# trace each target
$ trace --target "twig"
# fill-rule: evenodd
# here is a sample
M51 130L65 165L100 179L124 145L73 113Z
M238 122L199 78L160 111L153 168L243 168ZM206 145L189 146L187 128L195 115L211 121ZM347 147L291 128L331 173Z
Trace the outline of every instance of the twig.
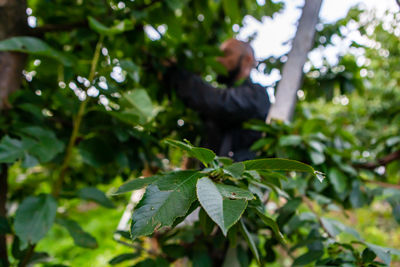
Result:
M387 188L391 188L400 190L400 185L398 184L392 184L384 182L372 180L367 180L363 179L362 181L366 183L375 184L379 186Z
M319 215L315 210L313 206L313 203L304 195L302 195L302 199L304 203L308 206L312 213L316 216L319 223L321 227L324 231L330 238L335 239L335 236L334 236L327 230L322 221L320 216Z
M28 265L30 260L34 253L34 250L36 245L34 243L33 245L29 245L28 249L23 260L18 266L19 267L24 267Z
M52 193L54 197L58 198L63 183L64 181L65 175L69 166L73 148L75 145L79 132L79 130L89 97L87 96L85 100L81 102L79 109L73 124L73 130L69 141L64 160L60 169L60 173L58 178L55 182ZM97 44L96 47L92 62L91 67L90 73L88 78L91 84L94 80L97 64L100 56L100 52L102 44L104 37L105 36L101 35Z
M385 166L390 163L396 160L400 160L400 150L398 150L384 157L377 160L377 162L370 162L359 164L354 164L354 167L359 168L372 170L376 168L381 166Z

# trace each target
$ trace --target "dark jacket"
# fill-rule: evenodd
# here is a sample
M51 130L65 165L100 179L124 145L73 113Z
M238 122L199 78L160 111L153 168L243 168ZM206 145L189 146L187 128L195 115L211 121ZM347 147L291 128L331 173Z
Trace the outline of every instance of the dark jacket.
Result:
M255 141L261 137L261 133L249 130L243 129L242 123L251 119L258 119L265 120L270 107L270 102L266 89L258 84L253 83L248 79L238 86L226 89L218 89L205 82L198 76L187 71L174 69L168 72L167 77L170 85L177 93L187 106L199 112L203 118L206 128L207 136L203 139L202 146L206 147L214 151L220 156L228 156L237 161L240 161L254 158L255 154L248 149Z

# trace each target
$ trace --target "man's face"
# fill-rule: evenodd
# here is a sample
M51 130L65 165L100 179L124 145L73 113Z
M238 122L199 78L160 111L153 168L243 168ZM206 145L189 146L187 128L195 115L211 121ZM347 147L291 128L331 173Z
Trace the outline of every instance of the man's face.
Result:
M226 69L228 72L233 70L238 67L238 65L240 62L241 50L236 40L234 40L230 39L222 44L220 48L223 53L223 56L217 58L217 61L223 65Z
M227 75L218 75L217 80L220 84L221 83L225 84L229 86L233 85L237 77L241 70L242 60L243 57L239 46L236 42L236 40L228 40L221 45L221 51L223 52L223 56L217 58L217 61L221 63L225 67L227 71Z

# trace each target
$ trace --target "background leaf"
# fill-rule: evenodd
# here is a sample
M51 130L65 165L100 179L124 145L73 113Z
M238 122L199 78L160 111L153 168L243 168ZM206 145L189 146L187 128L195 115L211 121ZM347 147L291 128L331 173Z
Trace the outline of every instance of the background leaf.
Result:
M75 244L80 247L89 248L93 249L98 247L98 245L96 239L88 233L83 230L77 222L69 219L60 218L56 218L56 223L66 228L73 239Z
M20 37L14 37L4 40L0 41L0 51L10 51L26 53L41 56L49 57L54 59L66 66L73 66L74 61L71 56L67 56L63 53L56 50L40 39L33 37L29 37L24 36Z
M113 194L116 195L121 194L135 190L140 189L154 182L163 177L162 175L157 175L155 176L148 177L142 178L136 178L125 183L118 188L118 190Z
M102 191L96 188L92 187L87 187L79 190L77 194L79 198L90 201L93 201L107 208L114 208L115 206L112 201L108 198L106 196Z
M17 210L15 218L14 227L16 233L21 240L21 241L32 244L36 244L38 241L44 237L53 224L55 219L57 208L57 202L51 195L47 195L43 194L36 197L31 196L26 198L20 205Z

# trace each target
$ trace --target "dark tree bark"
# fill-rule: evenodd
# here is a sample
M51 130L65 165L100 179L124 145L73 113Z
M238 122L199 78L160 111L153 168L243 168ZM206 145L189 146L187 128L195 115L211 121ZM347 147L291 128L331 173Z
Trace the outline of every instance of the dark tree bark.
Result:
M0 167L0 217L6 217L7 210L6 209L7 194L8 188L7 178L8 176L8 168L7 164L1 164ZM2 263L6 266L8 266L7 246L6 241L6 236L4 235L0 235L0 264Z
M22 76L22 72L25 62L26 56L20 53L4 52L0 52L0 110L10 107L8 100L10 93L18 89L20 86ZM23 35L27 33L26 0L0 0L0 41L14 36Z
M285 121L290 121L292 117L297 100L297 92L301 85L303 76L303 68L307 58L308 52L312 48L322 0L306 0L303 9L291 50L288 55L288 59L283 68L282 73L282 77L276 89L276 101L269 112L267 122L270 122L271 119L275 119Z
M8 101L8 96L20 87L22 77L22 73L25 63L26 56L20 53L0 52L0 111L6 108L10 108L10 105ZM0 0L0 41L14 36L23 35L27 32L26 0ZM7 212L6 207L8 183L8 166L3 163L0 167L0 216L6 217ZM5 266L9 266L6 238L3 234L0 238L0 261Z

